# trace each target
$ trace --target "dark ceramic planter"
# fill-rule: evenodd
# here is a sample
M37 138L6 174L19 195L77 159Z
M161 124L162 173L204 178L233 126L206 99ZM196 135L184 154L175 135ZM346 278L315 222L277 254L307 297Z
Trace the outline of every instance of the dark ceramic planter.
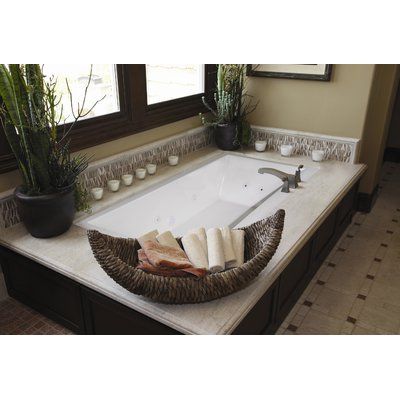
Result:
M75 209L74 188L66 189L65 191L52 194L35 196L29 196L23 193L21 187L17 187L14 193L20 218L31 235L38 238L47 238L57 236L67 231L72 224L75 214Z
M226 124L222 125L217 125L215 128L215 142L218 147L222 150L236 150L240 148L240 143L239 138L237 133L236 124Z

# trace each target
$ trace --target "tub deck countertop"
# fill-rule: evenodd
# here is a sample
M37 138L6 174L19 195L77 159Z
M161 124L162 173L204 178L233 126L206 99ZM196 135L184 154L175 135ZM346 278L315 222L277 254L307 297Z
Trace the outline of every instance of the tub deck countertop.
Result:
M274 257L257 279L244 289L226 297L208 303L188 305L167 305L156 303L128 292L108 277L94 259L84 229L74 224L67 233L58 237L47 239L36 239L29 235L23 225L19 224L0 231L0 244L111 298L176 330L186 334L228 334L232 332L284 269L302 246L306 243L325 218L339 202L344 195L360 178L366 169L366 165L328 161L317 163L312 162L310 158L301 156L281 157L279 153L270 152L258 153L252 149L236 153L275 162L291 164L296 167L300 164L319 169L308 182L302 183L300 188L293 190L289 193L276 193L239 224L244 225L272 214L279 208L283 208L286 212L285 226L281 243ZM212 147L191 154L182 158L180 164L175 167L163 166L158 168L157 174L126 188L122 188L117 194L106 193L103 200L93 204L93 213L101 210L138 192L218 155L221 151ZM77 215L78 220L85 216Z

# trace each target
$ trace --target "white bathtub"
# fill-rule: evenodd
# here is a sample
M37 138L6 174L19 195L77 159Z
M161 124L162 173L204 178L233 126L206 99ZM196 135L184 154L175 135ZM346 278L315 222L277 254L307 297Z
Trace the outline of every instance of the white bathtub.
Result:
M282 182L279 178L266 174L258 174L258 169L262 167L272 167L292 174L297 169L292 165L280 164L243 156L229 154L220 156L194 169L190 169L186 172L142 192L101 212L79 221L78 225L87 229L95 229L112 235L126 237L137 237L151 230L156 229L160 231L170 230L176 235L182 235L190 229L202 226L206 228L226 226L235 226L268 198L282 187ZM309 168L302 171L302 180L307 181L317 169Z

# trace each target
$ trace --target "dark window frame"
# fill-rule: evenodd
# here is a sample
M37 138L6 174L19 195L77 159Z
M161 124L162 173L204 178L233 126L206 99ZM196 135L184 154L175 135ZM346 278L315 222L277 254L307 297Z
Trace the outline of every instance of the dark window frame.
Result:
M213 64L205 64L205 89L204 93L189 96L150 105L147 105L146 64L117 64L117 78L119 94L119 101L120 111L80 121L76 124L70 135L72 151L77 151L138 133L194 116L207 110L202 103L201 99L204 95L211 104L215 87L217 66ZM13 155L4 140L0 140L0 174L9 171L16 169L16 163ZM0 125L0 134L5 140L5 136ZM60 126L60 132L64 130L64 126ZM70 125L66 124L65 129Z

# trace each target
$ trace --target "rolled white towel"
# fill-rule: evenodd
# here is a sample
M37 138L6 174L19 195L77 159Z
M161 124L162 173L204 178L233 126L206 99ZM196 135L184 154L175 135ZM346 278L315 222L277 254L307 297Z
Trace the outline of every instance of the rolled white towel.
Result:
M143 243L146 241L157 241L156 238L159 233L158 230L155 230L148 232L138 238L137 239L141 247L143 248Z
M221 227L221 232L223 241L223 245L225 261L225 268L228 269L233 268L237 266L237 262L236 255L234 251L231 235L231 229L228 227L223 227L222 229Z
M204 227L202 227L200 228L191 230L189 233L194 234L198 237L201 243L207 257L208 257L207 241L206 232Z
M170 231L166 231L156 236L156 238L158 242L162 245L169 246L177 249L181 249L180 245L179 244Z
M200 241L196 234L187 234L182 237L182 244L187 256L192 264L197 268L201 268L208 269L208 261Z
M240 267L244 262L244 254L245 238L245 234L244 230L239 229L235 229L231 231L231 234L233 246L233 247L236 257L237 262L237 266Z
M209 270L212 272L222 272L225 268L225 260L223 244L223 240L221 230L217 228L209 228L206 233L207 239L208 256Z

